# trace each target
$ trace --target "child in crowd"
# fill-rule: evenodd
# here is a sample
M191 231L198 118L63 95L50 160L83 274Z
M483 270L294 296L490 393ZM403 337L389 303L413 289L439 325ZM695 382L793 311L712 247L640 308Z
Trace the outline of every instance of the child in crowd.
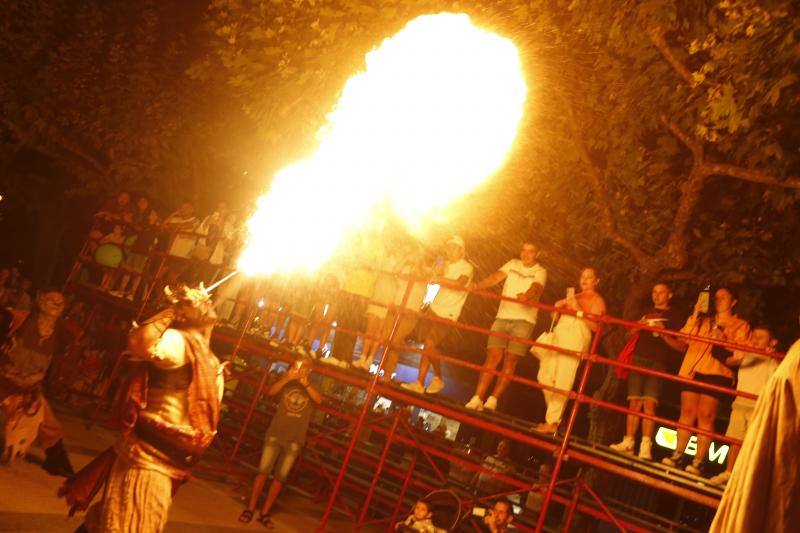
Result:
M415 532L430 533L437 533L445 530L443 530L434 526L432 519L433 513L428 503L423 500L418 500L412 510L412 514L408 516L406 520L395 525L395 531L407 533Z
M771 376L779 366L779 360L763 355L736 351L725 362L728 366L738 367L737 384L737 391L759 396ZM726 437L743 440L750 426L756 401L748 398L737 396L733 402ZM762 325L753 329L747 343L754 348L770 352L774 351L777 341L773 337L769 327ZM729 479L740 450L742 446L733 444L730 449L725 471L711 478L711 482L718 485L725 485Z

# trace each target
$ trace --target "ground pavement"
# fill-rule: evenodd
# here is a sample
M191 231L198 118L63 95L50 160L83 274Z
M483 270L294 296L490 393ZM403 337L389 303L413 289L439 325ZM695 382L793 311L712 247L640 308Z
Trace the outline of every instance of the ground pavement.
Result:
M67 518L65 502L56 498L55 494L63 479L50 476L32 461L21 461L9 466L0 466L0 531L47 533L73 532L82 522L82 517ZM234 492L231 485L204 479L196 479L180 488L173 504L166 533L202 532L219 533L242 531L268 531L255 521L244 526L236 521L242 509L241 495ZM88 463L95 455L113 442L115 435L111 430L95 426L90 429L77 417L58 414L65 427L65 442L76 470ZM315 531L322 513L322 506L300 495L287 492L278 499L272 516L276 533L309 533ZM334 513L327 530L334 533L353 531L353 524ZM33 461L44 454L35 448L32 452Z

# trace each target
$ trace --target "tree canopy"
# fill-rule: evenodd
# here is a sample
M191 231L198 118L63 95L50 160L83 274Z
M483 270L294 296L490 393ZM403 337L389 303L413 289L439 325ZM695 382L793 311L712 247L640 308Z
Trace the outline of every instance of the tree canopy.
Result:
M524 57L532 93L525 123L506 170L473 199L469 217L481 219L474 236L490 244L507 236L533 233L542 240L551 261L565 265L592 261L614 275L617 292L633 285L626 311L656 278L683 279L714 277L728 282L795 283L790 268L797 263L795 234L780 230L795 220L800 183L797 148L798 58L798 8L793 2L649 0L645 2L588 0L486 2L327 0L214 0L210 8L211 53L193 67L193 75L226 83L283 158L313 147L313 133L322 125L347 77L363 66L363 55L418 14L446 11L467 12L478 23L514 39Z

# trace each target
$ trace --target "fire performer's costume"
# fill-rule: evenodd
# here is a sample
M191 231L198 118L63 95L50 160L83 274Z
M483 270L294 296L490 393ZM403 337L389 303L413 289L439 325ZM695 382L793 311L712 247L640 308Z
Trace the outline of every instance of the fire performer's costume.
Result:
M795 530L800 522L800 460L797 447L800 437L800 341L796 341L787 355L766 385L755 407L752 421L744 439L743 444L711 528L710 532L771 532Z
M197 289L184 288L170 294L175 305L153 317L131 333L129 345L133 360L141 362L129 389L128 404L123 422L123 436L114 447L107 450L69 481L62 490L72 511L85 509L105 482L104 500L90 509L85 524L86 530L108 532L136 531L145 533L162 531L166 524L173 494L179 485L188 479L191 467L198 461L215 436L222 393L223 366L210 350L209 339L216 316L207 292L201 287Z

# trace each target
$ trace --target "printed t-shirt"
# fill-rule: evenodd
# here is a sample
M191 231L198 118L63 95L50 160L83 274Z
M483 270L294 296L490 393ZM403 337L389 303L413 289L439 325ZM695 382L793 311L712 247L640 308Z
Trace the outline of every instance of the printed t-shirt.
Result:
M442 286L430 306L430 309L439 317L451 320L457 320L460 314L467 297L467 291L453 289ZM443 278L454 282L463 276L467 276L468 282L472 280L474 269L471 263L462 258L456 262L447 264L444 273Z
M284 442L295 442L304 444L314 405L304 387L295 380L284 386L278 404L276 412L266 433L266 437L274 437Z
M511 259L499 269L507 275L501 295L515 299L521 293L527 292L533 283L539 283L543 288L547 279L547 270L537 263L527 268L520 259ZM516 320L523 320L535 325L538 312L537 308L519 303L502 300L498 306L497 319Z
M779 365L779 360L762 355L751 353L745 353L738 370L737 383L737 390L756 395L760 395L764 387ZM755 400L737 396L733 403L733 406L747 408L751 408L755 406Z
M671 348L660 334L657 337L653 332L647 331L641 331L639 338L634 351L637 356L656 362L666 368L677 367L680 361L681 352L675 350ZM682 314L673 308L665 309L660 309L652 308L642 317L646 320L658 321L668 330L677 330L683 322L683 318Z

